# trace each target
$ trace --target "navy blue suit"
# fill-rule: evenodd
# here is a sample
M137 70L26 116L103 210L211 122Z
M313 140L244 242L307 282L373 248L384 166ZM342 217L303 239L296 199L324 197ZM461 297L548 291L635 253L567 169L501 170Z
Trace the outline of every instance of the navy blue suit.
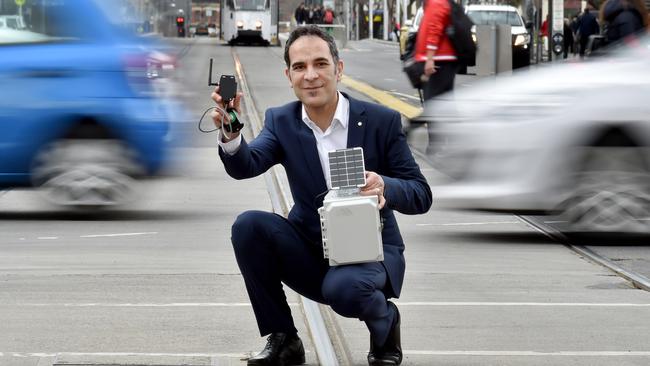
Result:
M322 204L327 188L320 162L313 132L301 119L301 103L297 101L266 111L264 128L257 138L248 143L243 139L239 149L232 157L220 150L220 156L229 175L239 180L260 175L276 164L281 164L286 171L294 203L287 219L271 213L249 210L238 217L232 229L232 240L237 260L243 275L258 323L261 335L276 332L291 332L295 330L280 281L299 293L321 303L329 304L339 314L364 320L377 341L386 338L393 317L385 299L399 296L405 271L404 244L393 211L409 214L421 214L428 211L432 203L431 190L414 159L402 132L401 117L397 112L378 105L356 100L345 95L350 102L347 147L363 147L366 169L382 176L385 186L386 206L380 211L384 225L382 233L384 256L384 262L329 267L322 253L320 223L317 210Z

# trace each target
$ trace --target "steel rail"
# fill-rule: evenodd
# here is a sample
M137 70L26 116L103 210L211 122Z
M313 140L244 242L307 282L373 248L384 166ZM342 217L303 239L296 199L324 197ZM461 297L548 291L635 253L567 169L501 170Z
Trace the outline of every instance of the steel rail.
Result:
M564 234L548 225L539 222L529 217L521 215L513 215L537 231L555 241L560 243L588 260L604 267L630 282L635 287L646 291L650 291L650 279L642 275L626 269L620 266L608 258L604 257L583 245L575 245L570 243L570 241ZM413 154L417 156L423 161L432 166L432 162L419 150L412 148Z
M581 256L612 271L617 275L632 283L634 287L650 292L650 279L642 275L626 269L620 266L613 261L597 253L583 245L575 245L570 243L570 241L564 234L548 225L541 223L529 217L518 215L514 215L518 218L539 232L545 235L553 240L561 243Z
M317 356L320 364L330 366L348 365L347 356L343 354L340 362L329 334L327 325L319 304L303 296L300 296L302 311L306 319L309 333L315 347ZM235 64L235 68L240 87L243 93L245 114L253 136L257 136L262 129L263 125L248 85L246 77L235 47L231 51ZM286 217L292 205L292 200L282 183L282 173L278 167L273 167L264 175L270 196L274 211ZM336 349L346 349L341 345L337 345ZM338 344L342 339L337 339Z

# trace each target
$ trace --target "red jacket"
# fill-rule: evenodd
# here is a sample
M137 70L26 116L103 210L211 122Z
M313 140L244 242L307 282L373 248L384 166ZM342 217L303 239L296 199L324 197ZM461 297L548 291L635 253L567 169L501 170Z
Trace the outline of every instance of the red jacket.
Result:
M452 45L444 30L450 25L450 19L451 7L447 0L425 0L426 4L422 20L421 20L416 40L415 57L416 61L426 61L426 55L427 49L432 49L436 51L434 58L435 61L448 61L457 60L456 55Z

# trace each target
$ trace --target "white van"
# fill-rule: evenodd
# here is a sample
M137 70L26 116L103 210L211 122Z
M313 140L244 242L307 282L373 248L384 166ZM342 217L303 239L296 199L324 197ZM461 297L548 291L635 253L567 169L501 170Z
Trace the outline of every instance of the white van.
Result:
M466 6L466 12L475 25L485 25L502 24L511 26L512 40L512 65L513 69L529 66L530 62L530 45L531 37L520 14L515 7L507 5L473 5ZM475 26L472 31L475 33Z

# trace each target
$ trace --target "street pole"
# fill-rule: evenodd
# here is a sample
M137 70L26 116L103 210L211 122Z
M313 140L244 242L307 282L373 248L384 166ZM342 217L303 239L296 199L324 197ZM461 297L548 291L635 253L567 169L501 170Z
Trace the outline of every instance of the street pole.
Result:
M362 15L361 9L362 10L361 6L358 2L355 5L356 9L355 7L356 13L355 11L356 16L355 23L356 24L355 29L355 40L359 41L360 35L360 28L361 24L360 18Z
M374 37L374 22L373 20L374 16L373 12L374 4L374 0L369 0L368 18L369 28L369 39L373 39Z
M383 13L382 11L383 17L382 15L383 21L383 40L388 40L389 16L390 17L387 0L383 0Z
M402 25L402 23L401 18L402 20L401 11L400 13L402 6L402 0L398 0L396 1L395 2L395 21Z
M350 26L351 22L350 15L350 2L349 0L345 0L344 3L344 11L345 27L346 35L348 42L351 38L351 30Z

